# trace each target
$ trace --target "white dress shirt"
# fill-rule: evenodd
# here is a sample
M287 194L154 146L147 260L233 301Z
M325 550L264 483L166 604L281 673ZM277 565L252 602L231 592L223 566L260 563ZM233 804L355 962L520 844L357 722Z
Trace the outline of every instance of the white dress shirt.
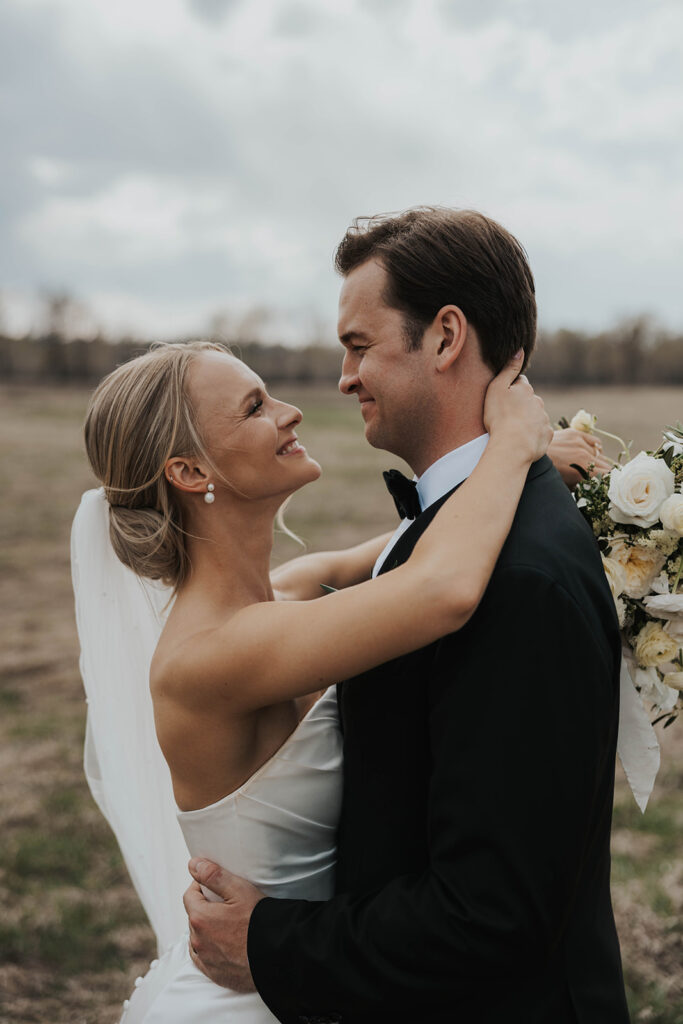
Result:
M415 478L421 511L427 508L467 478L477 465L488 443L489 435L486 433L447 453L427 468L419 478ZM376 576L385 559L393 548L399 538L415 520L403 519L375 563L372 575Z

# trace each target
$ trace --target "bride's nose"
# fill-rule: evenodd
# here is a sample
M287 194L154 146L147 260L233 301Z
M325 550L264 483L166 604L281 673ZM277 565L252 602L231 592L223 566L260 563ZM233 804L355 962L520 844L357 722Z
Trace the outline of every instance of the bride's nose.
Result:
M303 415L301 411L295 406L286 403L282 403L282 408L278 416L278 426L281 428L289 426L296 425L301 422Z

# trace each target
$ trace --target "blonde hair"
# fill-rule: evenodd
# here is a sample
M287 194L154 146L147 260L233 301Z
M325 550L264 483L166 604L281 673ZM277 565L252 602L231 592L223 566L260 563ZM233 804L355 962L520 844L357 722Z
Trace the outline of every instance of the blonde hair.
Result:
M90 400L85 423L85 445L92 469L103 485L110 507L110 538L117 557L138 575L163 582L177 589L187 576L190 567L180 506L175 492L164 474L166 461L173 456L198 455L212 464L198 431L195 414L188 396L186 384L189 366L202 351L216 351L231 354L224 345L208 342L191 342L183 344L159 344L148 352L118 367L101 381Z

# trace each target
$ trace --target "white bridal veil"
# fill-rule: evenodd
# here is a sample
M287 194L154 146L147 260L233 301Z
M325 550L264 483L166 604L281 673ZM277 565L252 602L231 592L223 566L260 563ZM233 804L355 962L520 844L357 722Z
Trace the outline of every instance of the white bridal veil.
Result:
M167 587L139 578L116 558L109 537L109 511L103 488L84 493L72 527L71 554L77 625L81 648L80 666L88 703L84 765L92 795L115 834L134 885L155 932L160 956L187 927L181 896L191 880L187 870L188 852L176 816L169 771L156 739L148 677L151 659L162 628L171 592Z

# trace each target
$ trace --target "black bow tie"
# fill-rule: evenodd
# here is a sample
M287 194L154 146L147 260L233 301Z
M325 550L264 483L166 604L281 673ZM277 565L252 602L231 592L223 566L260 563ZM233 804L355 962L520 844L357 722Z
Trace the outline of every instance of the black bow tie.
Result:
M401 518L416 519L422 512L415 481L410 480L398 470L392 469L383 473L383 477L387 487L395 503L398 514Z

